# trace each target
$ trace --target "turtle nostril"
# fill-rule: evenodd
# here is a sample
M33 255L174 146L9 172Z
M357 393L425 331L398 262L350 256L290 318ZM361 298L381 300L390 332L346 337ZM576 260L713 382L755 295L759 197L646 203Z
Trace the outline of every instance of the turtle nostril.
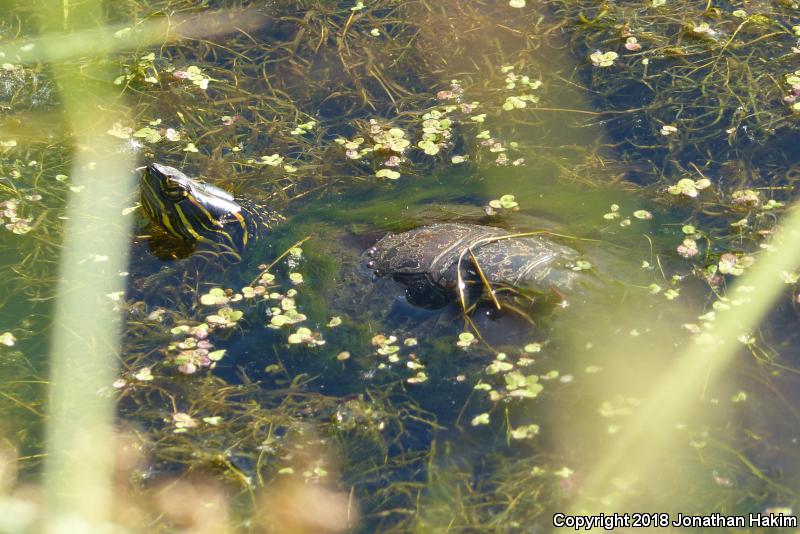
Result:
M371 260L367 262L367 267L371 269L375 267L376 263L374 260Z
M373 248L368 249L367 253L369 256L373 256L377 253L377 249L375 247L371 247Z

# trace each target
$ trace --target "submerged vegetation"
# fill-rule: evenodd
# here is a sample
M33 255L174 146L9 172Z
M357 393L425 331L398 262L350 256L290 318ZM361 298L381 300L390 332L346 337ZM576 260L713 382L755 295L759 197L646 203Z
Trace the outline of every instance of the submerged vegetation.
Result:
M70 386L59 373L59 327L80 333L99 317L117 318L122 334L83 340L115 356L120 366L96 370L91 359L67 362L74 372L100 378L90 398L113 399L118 417L100 521L134 529L319 531L497 530L548 529L554 512L639 511L797 514L800 466L793 451L797 423L798 269L796 236L779 228L796 196L800 19L792 2L733 4L678 0L638 2L436 2L421 0L222 2L220 12L187 0L131 0L109 8L11 3L0 19L0 396L4 506L25 512L0 519L1 529L18 532L53 518L54 481L45 481L49 510L36 497L42 464L69 449L57 438L84 431L81 410L64 411L48 388ZM392 279L370 280L362 252L386 233L444 221L498 226L520 235L544 234L581 252L568 269L590 281L584 291L554 296L555 305L511 308L486 291L482 302L462 299L439 311L415 310ZM133 160L162 162L287 215L287 223L274 227L234 265L203 248L158 257L180 245L146 222L130 179ZM91 246L65 268L70 220L92 238L135 224L129 259ZM85 282L65 291L65 273L98 272L115 283ZM44 445L45 412L65 426ZM54 315L67 298L76 303L65 319ZM109 160L126 170L103 176Z

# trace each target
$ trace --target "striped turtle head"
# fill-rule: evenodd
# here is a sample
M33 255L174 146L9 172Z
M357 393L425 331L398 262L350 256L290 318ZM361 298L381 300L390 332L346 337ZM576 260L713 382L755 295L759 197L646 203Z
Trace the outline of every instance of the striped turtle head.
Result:
M191 178L175 168L152 162L146 167L141 179L141 203L150 220L176 238L191 242L202 241L210 241L219 243L236 250L242 250L248 241L249 234L247 215L231 194L221 189L196 179Z

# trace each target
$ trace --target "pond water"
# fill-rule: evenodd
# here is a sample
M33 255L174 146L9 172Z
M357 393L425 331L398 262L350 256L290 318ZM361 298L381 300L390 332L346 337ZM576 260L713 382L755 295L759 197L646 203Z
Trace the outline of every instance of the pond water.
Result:
M128 2L113 13L68 5L63 13L16 4L0 21L0 177L0 304L0 388L7 502L31 504L21 528L45 519L29 493L43 483L51 503L61 502L56 463L76 446L89 456L103 457L102 429L114 410L111 468L99 486L107 509L100 518L129 528L210 531L531 531L552 529L554 514L649 513L738 516L751 513L795 515L798 505L797 230L789 225L797 154L792 6L714 6L692 1L607 4L560 2L297 1L251 5L144 0ZM464 222L541 235L578 251L570 267L582 281L571 293L502 300L499 314L487 297L430 310L408 303L403 284L369 270L365 251L386 234L443 222ZM165 163L286 218L259 228L237 262L222 259L214 246L179 243L150 222L139 203L139 165ZM96 452L74 435L99 436ZM86 244L72 265L67 254ZM78 460L64 472L87 470ZM100 423L89 418L98 402Z

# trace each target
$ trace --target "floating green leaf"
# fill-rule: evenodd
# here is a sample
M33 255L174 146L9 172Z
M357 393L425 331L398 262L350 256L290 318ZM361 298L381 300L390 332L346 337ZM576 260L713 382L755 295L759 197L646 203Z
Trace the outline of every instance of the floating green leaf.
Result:
M608 67L613 65L614 61L618 58L618 54L615 51L603 52L599 50L593 53L589 56L591 61L595 66L600 67Z
M511 438L518 440L525 439L529 439L533 437L539 433L539 426L535 424L530 424L530 425L518 427L511 430Z
M224 290L220 288L213 288L207 293L201 296L200 299L201 304L208 306L219 305L225 304L229 302L229 298L226 294Z
M574 271L578 271L589 270L592 268L592 264L589 262L585 260L577 260L572 267L573 272Z
M504 361L499 360L495 360L490 364L486 367L485 372L490 375L511 370L514 366L512 363Z
M477 342L476 338L472 333L468 332L461 332L458 337L457 346L464 348L468 347L473 344Z
M672 195L684 195L692 198L698 196L699 191L706 188L711 185L711 181L705 178L695 181L689 178L685 178L678 181L675 185L671 186L667 189L667 192Z
M474 417L471 421L471 425L473 426L486 425L490 423L490 415L487 413L483 413Z
M377 170L376 177L381 178L385 178L393 180L397 179L401 176L399 172L389 169L383 169Z
M524 351L527 353L536 353L541 352L542 348L542 344L540 343L529 343L531 344L526 344L524 347Z
M218 350L210 352L209 351L208 358L213 361L218 361L222 359L226 353L226 349L220 349L222 350Z
M132 133L132 137L142 138L149 143L155 143L159 142L162 138L159 132L149 127L144 127Z
M138 371L134 376L137 380L142 381L152 381L154 377L151 372L151 367L144 367Z
M0 335L0 344L7 346L13 346L16 342L16 337L10 332L5 332Z

